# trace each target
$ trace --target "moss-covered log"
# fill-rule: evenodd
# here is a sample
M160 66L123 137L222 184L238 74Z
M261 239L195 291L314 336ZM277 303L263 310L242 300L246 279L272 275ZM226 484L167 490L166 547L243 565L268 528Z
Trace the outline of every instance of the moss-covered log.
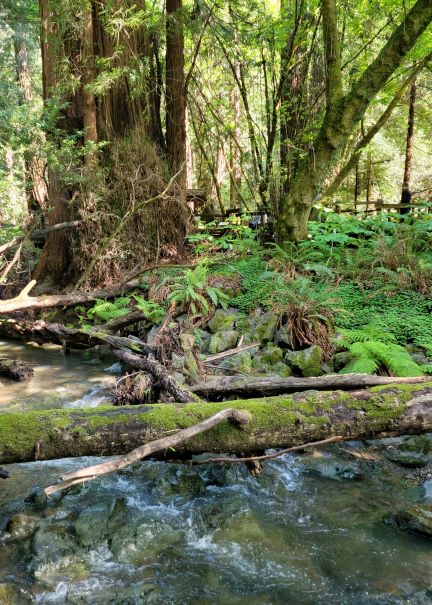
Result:
M242 431L225 423L184 443L173 452L165 452L166 457L205 452L220 452L243 453L271 448L288 447L341 434L349 438L368 438L376 436L432 431L432 381L419 385L399 385L380 387L349 393L339 391L327 392L308 392L286 396L229 402L230 407L249 411L252 420ZM56 410L0 415L0 464L15 462L87 455L105 455L124 454L143 444L162 437L173 431L191 426L226 408L227 403L190 403L186 404L163 404L122 408L106 407L84 410Z

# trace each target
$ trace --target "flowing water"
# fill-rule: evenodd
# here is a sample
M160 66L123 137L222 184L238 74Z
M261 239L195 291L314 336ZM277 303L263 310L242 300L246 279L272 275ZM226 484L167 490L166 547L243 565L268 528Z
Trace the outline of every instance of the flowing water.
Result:
M8 603L21 603L226 605L369 605L430 604L432 600L432 550L429 541L382 523L385 515L426 497L422 488L402 479L381 463L347 454L345 446L306 456L286 456L267 463L260 477L251 477L243 467L192 467L148 461L105 477L45 502L37 488L53 483L61 473L90 463L95 459L64 460L8 466L12 479L0 482L0 595L14 591ZM62 358L59 351L20 347L19 356L36 360L38 368L33 386L4 385L0 412L10 406L49 406L47 392L54 396L54 405L93 405L100 402L99 384L108 382L101 369L111 364L99 359L85 366L81 356ZM19 519L21 530L12 535L5 529L10 519ZM12 345L4 343L2 352L12 354ZM353 444L352 453L364 447L360 444Z

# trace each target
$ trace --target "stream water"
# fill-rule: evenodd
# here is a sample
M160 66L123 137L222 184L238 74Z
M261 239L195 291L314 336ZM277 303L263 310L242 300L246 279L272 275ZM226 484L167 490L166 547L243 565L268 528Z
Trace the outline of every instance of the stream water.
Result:
M382 519L389 513L426 498L423 486L407 481L378 460L353 456L365 447L358 443L301 456L286 456L267 463L259 478L251 477L243 467L191 467L148 461L105 477L46 502L38 489L55 481L62 472L90 463L91 459L65 460L8 466L12 479L0 482L0 605L27 603L225 605L369 605L430 604L432 600L432 550L429 541L386 525ZM0 391L0 411L67 405L96 405L106 400L105 389L113 379L102 372L112 361L78 355L63 358L58 350L0 343L0 353L30 359L38 365L34 380L26 385L4 384Z

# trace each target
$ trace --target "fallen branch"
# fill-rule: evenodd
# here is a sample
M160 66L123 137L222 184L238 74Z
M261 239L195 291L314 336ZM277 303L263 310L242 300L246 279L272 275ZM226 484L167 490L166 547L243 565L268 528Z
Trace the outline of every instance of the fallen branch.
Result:
M406 434L421 434L432 430L432 382L414 385L392 385L347 393L337 391L309 392L260 399L229 401L230 408L249 412L251 419L241 432L228 425L220 425L177 446L175 452L169 449L157 453L157 457L164 459L176 459L202 453L247 455L254 452L270 449L288 448L339 436L349 439L365 439ZM45 460L68 457L124 455L136 448L199 423L226 408L226 403L155 404L143 406L119 407L110 406L90 409L59 409L0 414L0 465L36 460Z
M61 477L62 481L55 485L48 487L44 490L46 495L50 495L72 486L121 469L137 461L147 457L159 451L174 447L193 437L205 432L218 425L226 420L231 420L236 425L240 427L245 425L250 421L250 417L248 413L233 409L226 409L219 412L207 419L197 424L182 430L173 435L168 436L143 445L126 455L102 464L88 467L66 474Z
M261 462L277 458L289 453L291 453L315 447L320 447L343 441L345 438L342 436L335 436L320 441L309 443L280 450L267 455L246 457L229 457L207 458L204 460L195 460L191 461L191 465L203 465L213 463L222 463L239 464L251 462Z
M256 378L248 376L221 377L214 381L214 379L191 386L190 391L211 400L217 399L223 396L234 395L243 396L274 395L312 389L316 390L333 389L341 389L348 390L393 384L408 384L419 383L430 380L430 377L399 378L392 377L374 376L363 374L336 375L307 378L297 378L293 377L283 378L274 376L270 377L260 377ZM207 358L205 362L210 362L211 358Z
M206 357L203 361L203 363L207 363L235 355L238 353L244 352L246 351L260 346L260 342L247 345L239 346L236 348L217 354Z
M67 222L61 223L47 227L43 229L33 231L28 234L29 239L33 241L37 240L52 232L64 229L79 227L80 221L73 221L71 222ZM0 246L0 254L13 247L21 243L27 236L26 234L21 236L17 236L8 242Z

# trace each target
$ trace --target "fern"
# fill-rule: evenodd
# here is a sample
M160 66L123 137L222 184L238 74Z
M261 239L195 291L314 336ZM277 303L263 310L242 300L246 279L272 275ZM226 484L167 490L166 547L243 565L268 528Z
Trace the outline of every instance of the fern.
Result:
M93 319L96 317L106 322L123 316L129 313L130 309L128 306L131 300L129 297L120 297L111 302L109 301L98 299L93 307L90 308L87 312L88 318Z

